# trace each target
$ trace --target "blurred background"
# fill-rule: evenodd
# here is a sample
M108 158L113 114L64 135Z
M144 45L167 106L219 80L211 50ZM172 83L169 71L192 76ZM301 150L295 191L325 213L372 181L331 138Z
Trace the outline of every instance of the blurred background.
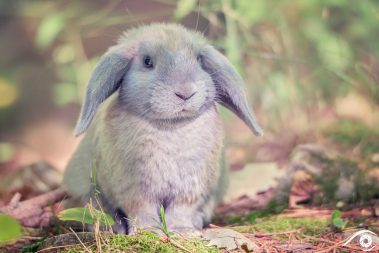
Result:
M289 166L294 149L300 144L311 143L331 148L354 160L359 168L370 170L379 178L379 109L379 1L319 0L178 0L98 0L76 1L70 0L42 1L0 0L0 178L4 178L18 169L33 163L43 161L62 171L81 138L73 138L72 131L79 112L87 80L98 59L110 46L114 45L121 33L131 27L154 22L177 22L201 32L230 59L244 78L249 99L265 132L265 137L256 138L241 121L225 109L221 111L225 123L227 155L232 170L237 171L250 166L249 174L246 184L251 185L254 180L272 183L272 175L262 180L264 173L278 174ZM243 189L231 197L244 193Z

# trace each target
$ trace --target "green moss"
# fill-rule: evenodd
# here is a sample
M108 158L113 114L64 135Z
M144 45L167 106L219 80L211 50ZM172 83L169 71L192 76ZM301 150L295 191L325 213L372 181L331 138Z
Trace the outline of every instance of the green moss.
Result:
M247 215L243 216L229 216L227 217L222 221L226 224L238 224L242 225L255 223L254 222L258 219L268 217L279 214L280 213L285 209L287 208L287 204L284 204L277 200L273 199L269 203L265 209L261 210L253 211Z
M26 253L37 252L44 239L42 239L34 243L24 246L20 251L20 253Z
M102 252L157 252L161 253L186 252L173 243L169 242L166 243L161 241L159 236L153 233L144 231L135 236L119 235L113 235L106 239L102 243ZM220 251L214 247L209 247L205 246L205 242L199 239L188 239L174 238L175 242L184 248L192 252L211 252L216 253ZM64 253L71 253L88 252L80 245L65 249ZM98 252L100 250L93 245L88 247L94 252Z
M289 231L298 229L299 231L298 235L318 236L324 233L328 230L329 220L325 219L303 218L276 217L275 217L261 219L255 224L248 226L244 226L234 227L233 229L243 233L277 233Z

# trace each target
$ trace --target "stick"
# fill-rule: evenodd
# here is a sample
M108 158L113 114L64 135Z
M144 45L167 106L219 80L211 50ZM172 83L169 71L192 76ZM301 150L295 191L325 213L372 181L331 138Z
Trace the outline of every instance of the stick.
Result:
M39 227L43 218L47 218L43 216L47 212L43 209L58 202L63 200L66 196L66 193L63 189L60 188L33 198L31 199L19 202L20 196L16 194L8 205L0 208L0 212L13 217L19 221L25 226L32 227Z

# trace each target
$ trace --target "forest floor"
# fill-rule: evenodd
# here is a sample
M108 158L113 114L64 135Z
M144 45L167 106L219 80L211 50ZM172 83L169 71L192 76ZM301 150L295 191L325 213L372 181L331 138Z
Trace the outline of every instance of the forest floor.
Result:
M53 189L59 187L60 173L44 163L35 164L18 171L1 176L0 189L1 196L0 211L16 218L21 225L22 236L7 244L0 245L0 252L240 252L358 252L364 250L374 252L379 252L379 238L374 234L379 234L379 133L358 124L343 123L337 126L316 141L306 143L301 140L288 145L284 154L277 155L276 163L260 163L245 162L242 166L236 158L231 165L231 191L227 195L226 201L216 209L216 215L211 225L204 229L200 238L184 238L172 235L161 223L160 235L141 230L135 236L117 235L107 232L100 232L96 225L93 232L80 232L82 228L63 221L56 218L62 208L61 204L64 194ZM9 224L5 226L0 217L0 244L5 232L9 232L11 228ZM260 146L273 152L285 149L274 147L272 143L266 142ZM229 152L235 155L250 148L243 147ZM254 153L262 153L262 149L255 148ZM253 178L259 170L260 178ZM259 185L260 181L269 182L265 185ZM366 232L354 236L359 231Z
M332 218L333 209L307 208L297 209L284 210L279 214L272 214L272 210L256 211L244 217L229 217L230 224L224 224L220 227L213 225L205 229L201 238L186 238L163 235L159 236L153 233L145 231L140 231L134 236L120 235L96 232L83 233L77 232L62 226L43 230L36 229L28 230L29 236L25 236L15 243L5 246L1 252L132 252L249 252L249 248L256 252L358 252L364 249L356 238L350 243L343 245L354 232L366 229L375 233L379 232L379 219L370 214L368 209L360 208L344 212L338 217L344 222L344 226L338 227L338 222ZM372 252L377 252L377 245L379 241L374 237ZM206 230L218 230L216 235L208 236ZM231 233L228 229L239 232L238 234ZM207 246L213 244L217 246Z

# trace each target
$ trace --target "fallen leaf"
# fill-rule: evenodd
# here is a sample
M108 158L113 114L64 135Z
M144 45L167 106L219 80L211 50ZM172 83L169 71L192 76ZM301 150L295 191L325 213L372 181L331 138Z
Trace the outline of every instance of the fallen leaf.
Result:
M377 203L374 207L374 213L376 217L379 217L379 203Z
M243 250L246 252L252 252L258 248L256 244L246 237L240 233L231 229L221 228L211 228L205 230L204 234L204 238L210 242L206 246L215 246L219 248L223 248L227 250L233 250L238 249Z
M239 215L245 215L249 213L253 210L260 209L264 208L274 196L275 192L274 188L271 188L266 191L261 192L254 196L243 195L237 198L231 200L218 206L215 211L218 216Z
M60 186L62 178L62 173L46 162L41 161L21 168L15 171L10 173L6 176L0 179L0 191L3 195L4 201L9 201L11 196L18 192L22 195L23 199L27 199L56 189Z
M292 208L296 208L300 207L300 204L311 200L316 191L317 191L317 187L313 182L312 176L308 173L304 171L301 170L296 172L295 173L293 177L293 184L290 191L289 202L289 207Z

